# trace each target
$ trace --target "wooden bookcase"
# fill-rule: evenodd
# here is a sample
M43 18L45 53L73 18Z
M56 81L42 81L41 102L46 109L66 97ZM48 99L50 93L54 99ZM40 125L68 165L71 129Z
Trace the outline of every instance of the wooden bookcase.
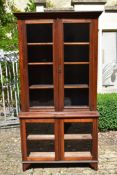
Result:
M89 163L96 171L98 167L98 114L96 105L97 85L97 55L98 33L98 18L101 12L45 12L43 13L15 13L15 15L18 19L19 42L20 64L21 100L21 111L19 115L21 126L21 142L22 148L23 170L26 170L31 164L40 163Z

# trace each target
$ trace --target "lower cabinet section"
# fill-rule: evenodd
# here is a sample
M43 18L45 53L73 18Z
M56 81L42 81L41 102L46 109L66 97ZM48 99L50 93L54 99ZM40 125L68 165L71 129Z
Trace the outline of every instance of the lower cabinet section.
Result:
M55 160L55 121L53 119L49 120L34 120L30 119L32 120L25 120L24 125L25 125L26 137L26 156L27 154L26 159L29 160L38 160L42 161Z
M58 119L60 118L54 119L33 119L29 118L31 119L21 119L21 128L22 154L23 162L28 162L32 163L37 162L54 162L69 162L67 161L74 162L83 162L87 163L94 162L92 161L97 162L98 157L97 152L97 138L98 140L97 118L88 118L84 119L80 118L76 119Z

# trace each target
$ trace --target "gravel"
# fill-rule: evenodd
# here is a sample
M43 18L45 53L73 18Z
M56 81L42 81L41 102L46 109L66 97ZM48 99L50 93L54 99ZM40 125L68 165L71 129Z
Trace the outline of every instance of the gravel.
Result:
M22 171L21 157L20 142L20 131L18 127L17 128L1 129L0 130L0 175L117 175L117 131L112 131L103 133L99 133L99 169L97 172L90 168L86 166L82 167L78 165L77 167L62 167L56 168L58 167L44 168L40 168L30 169L25 172Z

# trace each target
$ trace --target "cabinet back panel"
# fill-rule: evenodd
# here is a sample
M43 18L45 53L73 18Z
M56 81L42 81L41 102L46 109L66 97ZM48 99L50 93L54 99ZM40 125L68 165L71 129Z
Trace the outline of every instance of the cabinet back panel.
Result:
M89 89L65 89L64 92L64 105L67 106L83 106L87 105L85 106L89 105Z
M83 122L85 123L77 122L72 122L74 123L71 122L67 123L69 122L65 122L64 125L64 133L67 134L89 134L87 133L91 134L92 132L92 123L88 123L87 121L87 123Z
M48 84L51 85L53 84L53 66L51 65L47 66L49 65L44 66L46 65L42 66L29 66L29 86L32 85Z
M44 42L52 42L53 38L52 37L52 24L28 24L27 27L27 42L29 43Z
M92 141L90 140L86 141L85 139L85 141L81 141L77 140L67 141L65 139L65 147L64 145L65 152L78 152L76 151L81 152L85 152L90 151L91 153L92 147Z
M28 62L52 62L53 60L53 51L52 46L47 46L49 45L45 46L28 46Z
M39 134L43 135L44 134L49 135L50 134L54 134L54 124L52 123L44 123L40 122L42 123L26 123L26 131L27 135L32 134L38 134L39 136Z
M71 45L67 46L64 46L64 61L69 62L69 61L74 62L78 62L89 61L89 46L85 45L87 46L84 45L80 46L82 45L78 46L80 45Z
M65 24L64 25L64 41L67 42L89 42L89 24L85 23L67 23Z
M27 141L27 146L28 150L27 148L28 154L30 154L30 152L54 152L55 150L54 141L36 141L30 142L32 141Z
M30 98L30 107L34 107L45 106L54 106L53 89L42 89L40 90L30 90L29 94Z
M64 84L89 84L89 65L65 65L64 70Z

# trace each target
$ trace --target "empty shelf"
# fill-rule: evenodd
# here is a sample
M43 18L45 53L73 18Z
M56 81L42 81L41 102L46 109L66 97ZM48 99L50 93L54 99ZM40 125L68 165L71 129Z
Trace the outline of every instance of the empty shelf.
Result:
M89 62L64 62L65 65L78 65L76 64L80 65L89 64Z
M65 158L69 157L74 158L90 158L91 160L92 157L91 152L65 152Z
M27 160L55 160L55 152L30 152L29 157L28 155Z
M35 141L40 140L54 140L55 138L55 136L53 135L38 135L34 134L36 135L28 135L27 140L31 140L29 141L33 140L31 141L35 140L33 141L37 140Z
M89 45L91 43L87 42L65 42L64 45Z
M52 85L32 85L28 88L31 89L53 89L55 87Z
M54 43L27 43L27 45L31 46L35 46L40 45L38 46L48 45L52 45Z
M89 88L88 84L67 84L63 86L65 87L64 88L68 89L79 88Z
M65 134L64 137L65 140L91 140L92 139L92 135L90 134Z
M38 65L53 65L53 62L31 62L27 64L30 65L35 66Z

